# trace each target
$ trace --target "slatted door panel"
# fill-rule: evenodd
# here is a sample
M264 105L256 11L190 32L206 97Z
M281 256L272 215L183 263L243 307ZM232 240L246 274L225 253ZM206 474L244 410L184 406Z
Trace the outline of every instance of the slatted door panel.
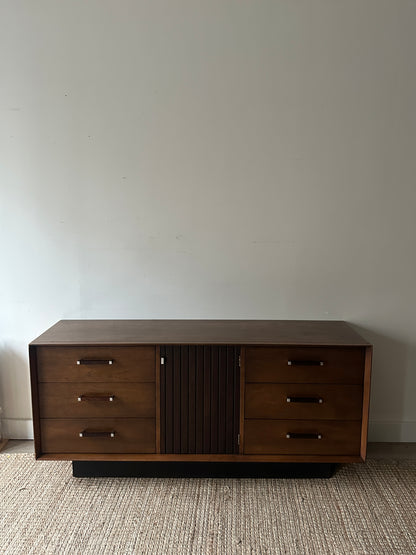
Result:
M162 360L160 379L160 395L161 417L160 425L161 439L161 453L190 454L227 454L238 453L240 379L239 378L239 348L232 346L207 346L182 345L178 346L162 346L160 352Z

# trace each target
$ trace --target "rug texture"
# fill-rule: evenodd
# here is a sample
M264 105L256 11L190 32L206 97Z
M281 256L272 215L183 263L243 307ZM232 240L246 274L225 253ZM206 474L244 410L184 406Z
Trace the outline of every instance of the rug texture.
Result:
M73 478L71 462L37 462L31 454L1 454L0 459L0 553L5 554L95 554L290 554L406 554L416 554L416 461L370 460L365 464L342 466L331 479L241 479L127 478Z

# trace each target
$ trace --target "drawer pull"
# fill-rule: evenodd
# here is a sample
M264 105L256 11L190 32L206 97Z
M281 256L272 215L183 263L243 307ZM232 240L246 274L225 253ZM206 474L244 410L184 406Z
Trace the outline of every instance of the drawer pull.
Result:
M323 399L319 397L287 397L286 399L287 403L314 403L321 404L323 403Z
M287 439L314 439L321 440L322 438L322 434L318 433L287 433L286 436Z
M287 364L289 365L287 366L324 366L324 362L323 361L309 360L288 360Z
M79 359L81 360L77 360L77 365L112 365L114 361L115 360L110 359L106 360L92 359Z
M115 431L88 431L84 430L84 431L79 432L79 437L82 438L114 438L115 436Z
M77 397L78 402L82 402L84 400L99 400L113 402L115 397L114 395L81 395Z

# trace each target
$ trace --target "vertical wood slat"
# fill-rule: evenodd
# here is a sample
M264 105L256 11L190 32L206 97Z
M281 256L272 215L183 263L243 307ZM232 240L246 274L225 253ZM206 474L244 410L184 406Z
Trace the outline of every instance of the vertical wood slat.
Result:
M245 360L246 348L242 346L239 359L240 361L240 366L238 369L237 380L238 378L238 386L240 390L240 394L239 407L234 407L235 413L235 418L239 418L239 431L240 439L238 452L243 455L244 451L244 437L245 433L244 426L244 419L245 409L244 405L245 399Z
M241 436L242 430L240 426L241 410L240 404L244 400L240 398L241 392L241 384L240 386L241 374L240 361L242 360L241 349L234 349L233 368L233 383L234 387L233 400L233 415L234 413L233 422L233 449L232 453L239 453L240 446L237 439L240 438L240 444L241 442Z
M196 436L196 453L202 453L204 444L204 368L204 361L203 348L199 345L196 349L196 428L195 432Z
M169 365L170 361L173 360L173 396L172 400L173 410L171 416L174 424L173 427L173 453L181 453L181 369L180 348L176 348L172 347L172 357L167 358L164 365Z
M196 454L196 439L195 435L196 429L196 416L197 412L196 397L196 373L197 369L196 366L195 347L190 345L188 355L188 368L189 366L188 383L189 386L188 391L188 453Z
M210 424L210 453L218 454L218 424L219 402L219 382L218 378L219 368L219 363L218 359L219 355L219 347L213 345L212 349L210 373L211 375L211 401Z
M160 437L161 439L162 427L163 429L163 433L164 435L165 415L165 401L161 402L161 398L165 399L165 376L162 383L161 379L160 364L160 348L156 347L155 351L156 361L155 359L156 377L156 453L161 453L161 444Z
M239 348L231 346L195 346L182 345L178 346L163 346L160 351L165 363L161 366L160 391L161 412L161 453L195 454L200 453L223 453L227 454L238 453L237 436L239 432L239 424L240 412L239 408L240 386L238 360Z
M164 399L165 403L164 418L165 422L163 427L164 431L164 436L161 432L161 453L173 453L173 426L174 422L173 417L173 365L166 365L166 361L172 358L172 349L168 347L161 347L161 355L164 359L164 365L161 365L161 381L165 375L165 395Z
M203 360L204 368L203 366L204 380L204 392L203 423L204 423L203 430L203 453L211 453L211 435L210 431L211 411L211 374L210 370L211 364L211 351L209 347L205 346L203 348Z
M225 442L227 446L233 445L233 441L238 431L234 435L234 424L239 421L234 419L234 409L235 397L234 393L235 389L234 383L235 379L235 369L236 365L233 359L233 352L229 349L226 354L225 390L226 399L225 408Z
M188 453L188 434L189 430L188 425L189 403L189 375L190 371L188 359L188 346L179 346L180 354L180 373L181 377L180 390L180 428L181 432L180 437L180 453Z
M227 361L227 350L220 347L219 351L218 370L218 453L226 453L226 405L227 399L226 395Z

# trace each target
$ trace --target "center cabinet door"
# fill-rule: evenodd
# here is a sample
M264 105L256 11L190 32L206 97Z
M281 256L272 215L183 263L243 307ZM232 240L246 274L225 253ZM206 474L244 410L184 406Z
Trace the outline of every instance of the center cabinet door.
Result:
M190 454L229 454L238 453L238 444L240 409L240 375L239 360L240 348L233 346L189 345L161 346L160 351L161 358L160 373L160 423L161 453Z

